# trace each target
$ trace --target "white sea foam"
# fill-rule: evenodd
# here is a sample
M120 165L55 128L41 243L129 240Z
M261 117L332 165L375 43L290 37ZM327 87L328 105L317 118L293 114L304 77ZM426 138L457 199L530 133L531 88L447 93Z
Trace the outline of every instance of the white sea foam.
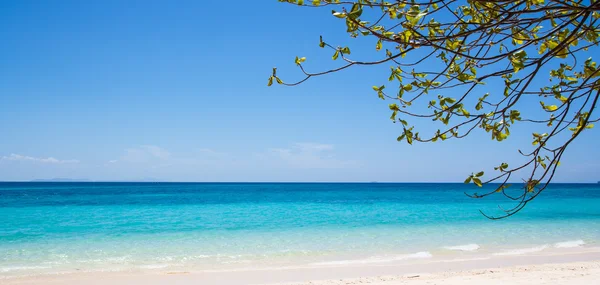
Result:
M582 240L574 240L570 241L560 242L554 244L554 247L557 248L570 248L579 247L585 245L585 242Z
M443 247L444 249L456 251L475 251L481 248L480 247L478 244L464 244L466 245L448 246Z
M151 264L149 265L145 265L139 266L139 268L144 269L159 269L168 267L170 265L162 264Z
M509 250L504 252L494 253L494 255L520 255L530 253L539 252L544 250L548 248L550 246L546 244L545 245L537 246L538 247L525 248Z
M360 264L383 263L398 261L410 259L420 259L431 258L432 254L429 252L417 252L417 253L401 255L391 256L378 256L370 257L365 259L347 260L334 261L326 262L313 263L312 265L341 265Z
M186 261L191 260L191 261L196 260L200 260L213 257L219 257L215 255L205 255L199 254L201 255L185 256L181 258L182 261ZM157 260L166 261L163 259L164 260L159 259ZM170 261L173 259L171 257L171 260L167 260Z
M44 266L10 266L8 267L4 267L0 268L0 272L6 272L17 271L28 270L43 269L47 269L52 267Z
M572 241L567 241L550 244L546 244L534 247L509 250L508 251L495 253L494 255L519 255L538 252L545 250L549 248L572 248L579 247L585 245L585 242L582 240L570 240Z
M488 260L492 257L478 257L474 258L462 258L445 260L441 260L438 262L450 263L457 262L474 261Z

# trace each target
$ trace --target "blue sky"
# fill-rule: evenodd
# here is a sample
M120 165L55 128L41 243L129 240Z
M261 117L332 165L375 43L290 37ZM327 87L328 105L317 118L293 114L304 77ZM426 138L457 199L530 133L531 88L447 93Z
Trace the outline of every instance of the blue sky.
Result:
M306 56L308 69L319 70L334 66L328 51L318 48L319 34L329 42L345 45L354 43L344 32L344 23L331 16L329 9L302 8L269 0L261 1L181 1L1 1L0 10L0 180L25 180L61 177L96 180L130 180L151 179L171 181L462 181L470 172L521 159L515 149L530 144L530 136L525 127L504 143L491 142L488 134L477 134L465 140L412 146L396 142L401 127L389 120L388 101L380 101L371 89L372 85L385 83L390 66L372 69L359 68L312 80L298 87L265 86L272 67L277 66L283 78L296 79L300 76L293 63L294 56ZM600 179L600 153L597 147L598 131L594 130L584 134L568 151L556 179L563 182L594 182ZM372 45L351 46L356 56L373 53Z

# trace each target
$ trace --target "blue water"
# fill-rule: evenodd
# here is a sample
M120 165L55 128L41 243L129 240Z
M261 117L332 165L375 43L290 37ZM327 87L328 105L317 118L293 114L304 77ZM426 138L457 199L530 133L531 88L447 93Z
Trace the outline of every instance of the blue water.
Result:
M498 205L508 208L510 204L499 196L483 199L469 199L463 192L477 190L472 185L456 184L391 184L369 183L360 184L274 183L0 183L0 277L67 272L105 270L130 270L164 268L216 269L261 266L280 266L379 258L440 258L463 254L507 254L556 248L597 246L600 239L600 184L554 184L516 216L501 221L491 221L480 215L479 209L491 214L499 214Z

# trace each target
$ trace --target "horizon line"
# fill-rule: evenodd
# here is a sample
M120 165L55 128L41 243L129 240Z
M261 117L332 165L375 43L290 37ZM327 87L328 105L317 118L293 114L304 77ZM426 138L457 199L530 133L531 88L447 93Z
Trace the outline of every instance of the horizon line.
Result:
M122 180L75 180L68 180L64 181L58 180L16 180L8 181L0 180L0 183L145 183L149 184L156 183L170 183L177 184L175 183L202 184L263 184L343 184L420 184L465 184L464 182L456 181L437 182L417 181L367 181L164 181ZM552 182L549 184L600 184L600 180L596 182ZM524 182L507 182L507 184L524 184ZM499 182L492 182L491 184L502 184Z

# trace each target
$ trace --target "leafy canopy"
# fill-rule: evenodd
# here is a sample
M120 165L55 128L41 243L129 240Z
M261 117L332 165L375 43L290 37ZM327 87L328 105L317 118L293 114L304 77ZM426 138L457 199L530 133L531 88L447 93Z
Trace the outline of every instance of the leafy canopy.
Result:
M471 0L422 0L402 1L278 0L302 6L332 7L332 15L344 22L346 31L352 38L367 37L373 40L374 53L378 53L381 59L376 61L362 61L352 58L350 47L335 46L320 37L319 47L332 50L332 60L342 62L338 68L317 72L310 72L305 69L306 57L296 57L295 62L305 77L295 82L285 82L277 75L275 67L268 81L269 87L274 82L289 86L297 85L313 77L337 72L356 66L391 66L387 84L377 84L372 88L379 98L393 101L389 106L392 121L400 123L402 130L397 140L412 144L418 142L433 142L466 137L476 129L481 129L497 141L506 141L514 124L529 124L528 128L532 130L532 144L527 151L518 150L525 158L524 163L512 167L504 161L494 168L495 174L485 178L484 171L471 174L465 181L480 187L491 182L498 182L492 190L468 195L477 199L499 193L516 202L516 206L496 216L484 215L495 220L515 214L545 189L553 176L567 147L585 130L592 128L598 117L592 116L600 94L600 69L591 57L582 59L599 41L600 1L538 0L487 1ZM435 133L421 134L410 121L428 119L439 123L440 127ZM518 172L523 172L526 178L520 190L507 190L510 177ZM538 97L538 110L523 109L524 99ZM494 83L505 87L500 90L490 90L487 84Z

